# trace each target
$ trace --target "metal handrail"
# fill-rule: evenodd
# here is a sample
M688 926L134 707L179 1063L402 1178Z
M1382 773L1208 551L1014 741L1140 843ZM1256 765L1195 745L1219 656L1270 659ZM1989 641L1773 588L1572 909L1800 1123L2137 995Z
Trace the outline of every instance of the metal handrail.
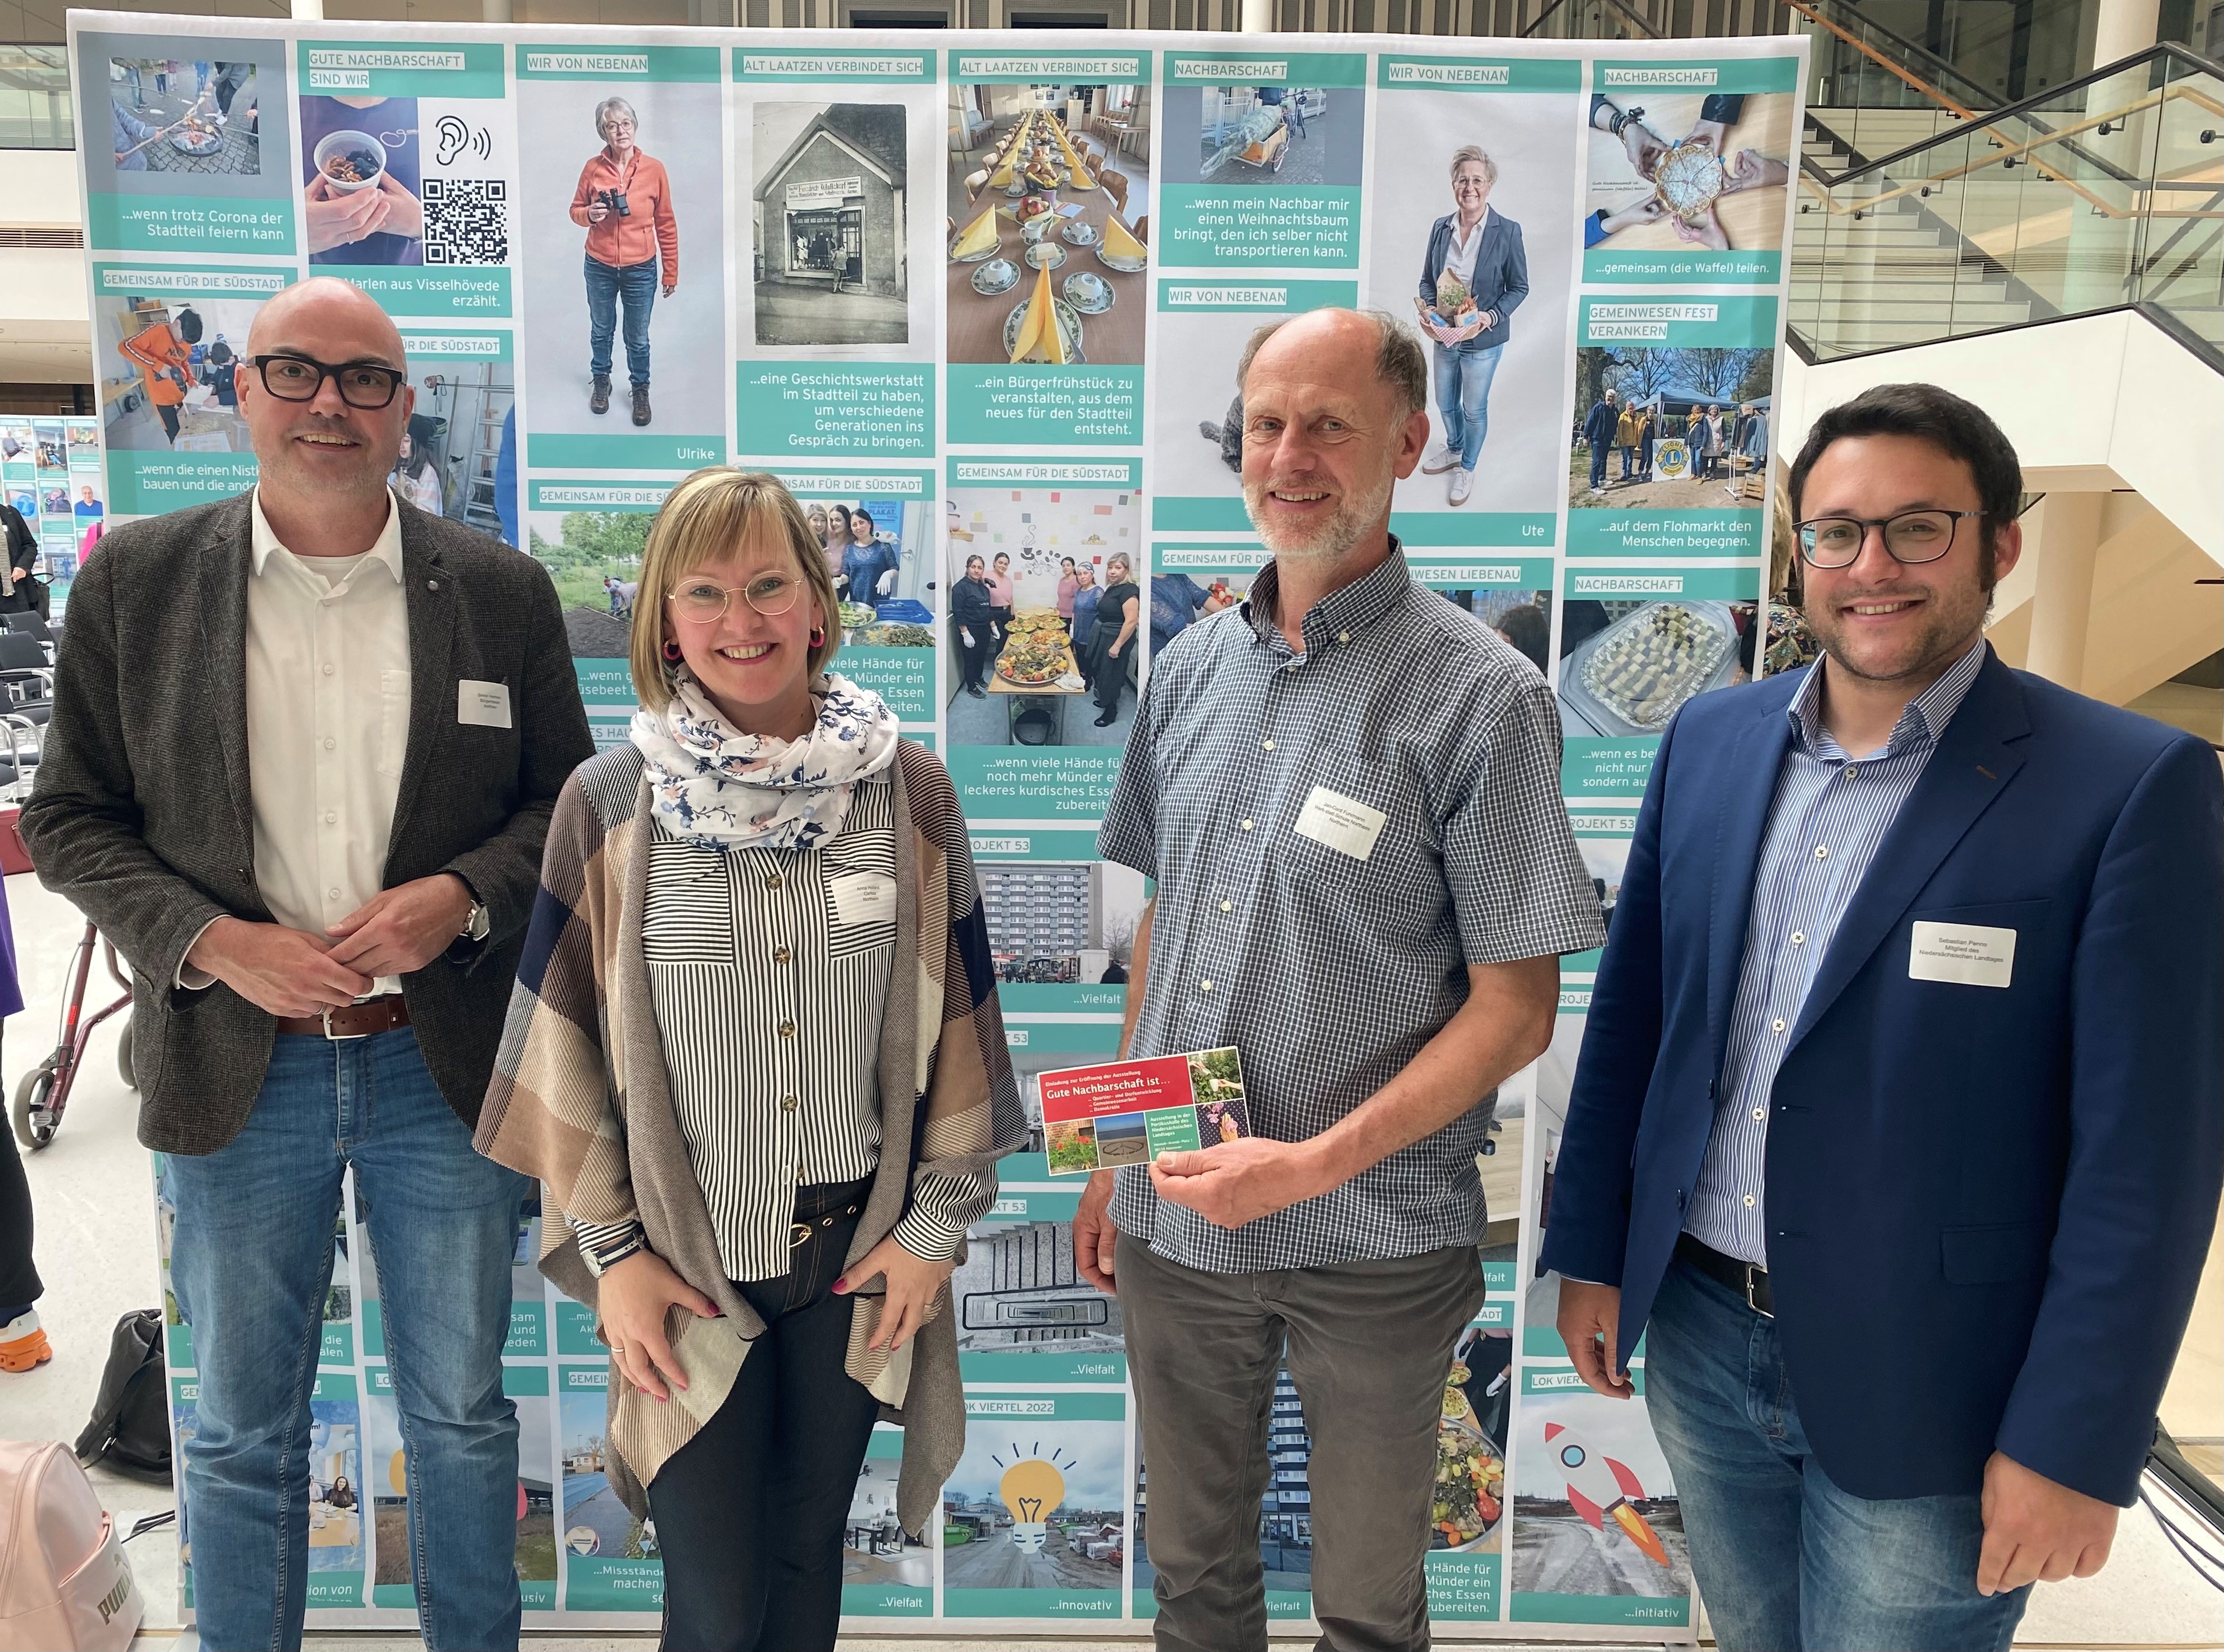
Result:
M1955 79L1983 99L1990 90L1948 60L1861 12L1845 0L1820 0L1821 3L1844 4L1844 9L1854 13L1865 32L1885 40L1903 56L1903 61L1913 61L1936 72L1936 78ZM1861 45L1798 0L1780 0L1788 9L1804 16L1860 50ZM1951 107L1955 106L1922 83L1901 73L1892 61L1874 53L1863 53L1911 86Z
M1602 7L1620 13L1650 39L1663 38L1652 23L1621 0L1596 0ZM1593 0L1554 0L1526 27L1520 31L1520 38L1535 37L1549 18L1566 7L1591 3Z
M2144 64L2151 66L2158 60L2175 60L2191 72L2208 74L2224 81L2224 66L2177 43L2163 42L2045 91L1981 114L1955 111L1988 130L1993 123L2021 119L2054 136L2053 129L2031 113L2043 106L2058 105L2064 97L2076 89L2111 79ZM1968 133L1964 129L1937 134L1834 177L1836 184L1848 183L1873 172L1900 167L1906 160L1924 149L1965 138ZM2187 88L2187 93L2222 116L2224 110ZM1792 9L1804 11L1804 0L1785 0Z

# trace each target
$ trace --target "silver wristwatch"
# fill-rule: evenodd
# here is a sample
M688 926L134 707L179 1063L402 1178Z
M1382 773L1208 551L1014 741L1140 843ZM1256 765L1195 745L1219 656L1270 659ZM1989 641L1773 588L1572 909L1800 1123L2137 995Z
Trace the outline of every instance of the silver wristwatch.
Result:
M490 917L487 907L481 902L475 899L471 907L464 924L459 932L459 938L476 943L485 941L490 931Z

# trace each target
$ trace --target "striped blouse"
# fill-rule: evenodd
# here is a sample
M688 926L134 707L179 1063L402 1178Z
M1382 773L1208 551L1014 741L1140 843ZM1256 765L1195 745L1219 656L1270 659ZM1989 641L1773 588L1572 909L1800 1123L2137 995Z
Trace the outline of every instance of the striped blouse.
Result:
M812 848L709 849L684 842L658 826L649 844L642 939L649 987L680 1130L711 1216L727 1277L745 1283L786 1275L796 1188L860 1181L875 1171L882 1140L876 1051L897 938L893 800L884 775L858 784L842 829ZM964 1232L995 1201L993 1179L923 1176L893 1235L915 1255L938 1261L953 1255ZM583 1246L599 1270L641 1246L639 1224L574 1226Z

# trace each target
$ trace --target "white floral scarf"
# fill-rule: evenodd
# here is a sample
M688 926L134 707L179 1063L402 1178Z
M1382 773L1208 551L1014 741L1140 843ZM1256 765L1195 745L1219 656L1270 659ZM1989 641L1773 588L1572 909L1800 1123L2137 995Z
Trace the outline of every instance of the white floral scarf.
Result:
M678 674L676 697L662 713L641 708L633 717L629 737L645 756L654 815L673 835L698 846L716 848L806 847L837 834L846 818L856 783L889 766L900 739L898 717L881 697L837 673L823 673L812 690L819 715L811 732L790 741L738 733L722 718L698 681L683 667Z

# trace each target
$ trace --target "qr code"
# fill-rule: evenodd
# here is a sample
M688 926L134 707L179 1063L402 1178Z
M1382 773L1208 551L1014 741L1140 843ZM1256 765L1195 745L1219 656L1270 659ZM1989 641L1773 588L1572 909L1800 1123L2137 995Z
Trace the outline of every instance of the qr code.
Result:
M428 265L497 265L506 263L509 256L507 183L502 179L464 179L427 176L421 181L425 221L424 262Z

